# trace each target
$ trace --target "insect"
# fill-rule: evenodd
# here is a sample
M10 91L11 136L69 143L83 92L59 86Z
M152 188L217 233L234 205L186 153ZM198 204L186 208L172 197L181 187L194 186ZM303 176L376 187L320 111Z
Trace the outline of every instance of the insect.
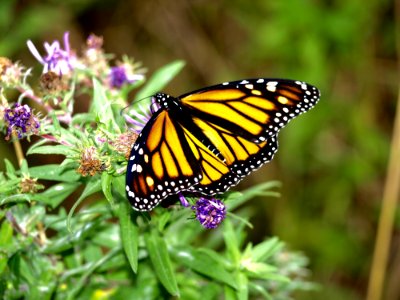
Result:
M320 93L318 89L304 82L278 79L248 79L239 81L228 82L194 91L175 98L163 93L158 93L152 97L156 107L151 117L140 133L131 151L127 167L126 184L127 196L134 209L141 211L150 211L166 197L182 192L212 195L222 193L238 183L247 175L272 159L278 148L277 134L290 120L313 107L319 100Z

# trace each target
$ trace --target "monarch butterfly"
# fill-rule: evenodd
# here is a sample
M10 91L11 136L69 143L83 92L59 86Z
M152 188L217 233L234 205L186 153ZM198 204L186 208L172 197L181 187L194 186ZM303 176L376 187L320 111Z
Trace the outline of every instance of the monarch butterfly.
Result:
M304 82L278 79L248 79L239 81L228 82L194 91L175 98L163 93L158 93L153 96L153 114L142 130L132 148L127 167L126 182L126 193L134 209L141 211L150 211L168 196L184 192L212 195L224 192L265 163L271 160L278 148L277 134L291 119L313 107L319 100L320 93L318 89Z

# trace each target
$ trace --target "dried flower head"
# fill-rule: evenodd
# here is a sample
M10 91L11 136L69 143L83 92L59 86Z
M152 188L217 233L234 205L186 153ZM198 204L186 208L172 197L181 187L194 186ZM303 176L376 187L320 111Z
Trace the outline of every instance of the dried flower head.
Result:
M95 76L102 78L107 78L109 70L109 65L108 61L109 59L102 49L103 42L103 38L92 34L86 39L86 46L83 52L82 61L86 68L90 70Z
M6 70L10 67L12 66L12 61L9 59L5 57L0 57L0 76L2 76L6 74Z
M64 36L64 50L60 45L59 41L55 41L51 44L45 42L44 47L47 53L46 55L42 57L34 45L30 40L27 41L27 45L33 56L44 66L43 73L46 73L50 71L54 72L60 76L65 75L69 75L73 69L77 66L77 58L72 52L70 48L69 39L69 33L65 31Z
M127 160L129 158L132 147L136 140L139 134L132 130L128 130L128 131L119 135L111 144L117 152L118 152L124 155Z
M62 79L59 75L52 71L48 71L50 72L44 73L42 74L40 78L40 85L43 90L48 93L56 93L61 91L68 87L65 84Z
M99 154L96 147L92 146L88 146L90 147L83 148L81 151L79 162L79 167L77 171L79 173L83 176L93 176L98 173L102 172L104 169L104 165L100 159L99 158Z
M19 191L22 193L37 193L38 191L39 190L44 188L44 186L40 184L37 183L37 179L33 178L31 178L28 176L24 176L20 182L19 185Z
M4 111L4 119L7 127L7 131L6 140L8 140L11 136L15 136L21 139L25 135L37 134L39 131L40 124L36 116L32 112L28 105L23 105L16 103L13 108L6 108Z
M25 72L24 73L24 68L19 65L18 63L14 63L9 59L5 57L0 57L0 83L3 83L7 85L14 85L20 82L21 78L29 74L29 70Z
M101 49L103 45L103 38L102 36L98 36L94 34L90 34L86 41L87 48L90 49Z
M214 198L210 199L204 198L206 197L201 197L192 208L195 212L196 218L201 224L205 229L211 229L215 228L222 222L226 215L226 209L222 201L218 200Z

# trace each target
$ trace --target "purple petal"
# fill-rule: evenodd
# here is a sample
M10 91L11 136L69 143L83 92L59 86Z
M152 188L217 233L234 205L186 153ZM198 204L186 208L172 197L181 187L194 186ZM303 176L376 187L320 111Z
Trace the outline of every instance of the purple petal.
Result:
M37 49L34 45L31 40L28 40L27 43L28 48L32 54L41 64L45 64L46 63L43 59L39 53Z

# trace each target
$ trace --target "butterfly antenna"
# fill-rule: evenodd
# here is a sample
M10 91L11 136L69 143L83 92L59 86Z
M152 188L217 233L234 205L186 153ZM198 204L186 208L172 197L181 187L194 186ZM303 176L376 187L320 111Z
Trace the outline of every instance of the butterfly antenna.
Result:
M151 98L154 96L147 96L140 99L132 101L136 103L139 102L140 102L149 98ZM131 104L128 104L128 105L121 109L120 113L121 117L122 115L126 109L130 108L131 106ZM145 111L142 106L139 105L140 110Z

